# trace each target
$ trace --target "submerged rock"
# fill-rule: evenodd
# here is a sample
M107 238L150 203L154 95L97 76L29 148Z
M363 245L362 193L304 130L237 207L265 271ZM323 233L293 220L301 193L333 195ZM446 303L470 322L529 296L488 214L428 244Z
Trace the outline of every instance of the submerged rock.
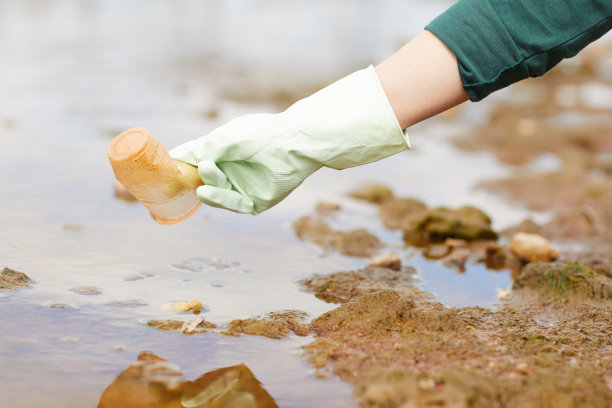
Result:
M31 287L33 281L24 273L16 271L7 267L5 267L0 275L0 290L10 290L20 288Z
M491 220L483 211L471 206L464 206L456 210L454 210L443 207L422 211L412 215L405 220L402 226L404 233L404 239L408 242L418 246L421 246L436 242L443 242L448 238L455 238L469 241L493 239L497 239L497 234L491 229Z
M387 228L392 229L400 229L407 218L416 213L426 210L426 205L422 202L416 199L410 198L390 198L381 204L379 210L379 216Z
M71 291L78 294L85 295L99 295L102 293L100 289L96 287L88 286L79 286L77 287L73 287L69 289Z
M535 234L519 232L513 235L510 245L510 248L518 257L527 262L549 262L559 258L559 251L553 247L551 243L542 236Z
M371 184L357 189L349 193L350 196L357 199L367 201L372 203L379 204L393 197L393 193L391 189L383 185L379 184Z
M335 250L349 256L362 257L369 257L373 250L381 247L380 241L373 235L363 229L359 229L351 231L334 231L321 219L305 216L294 222L293 227L298 237L303 239L307 239L328 250Z
M293 310L287 310L289 311L275 312L268 313L264 318L235 319L228 324L228 328L223 334L237 336L241 334L256 335L270 338L279 339L286 336L291 332L299 336L304 336L310 333L310 329L303 322L306 316L305 312Z
M385 289L391 289L404 295L427 296L414 285L416 270L410 266L399 270L389 268L373 266L368 266L359 270L327 274L316 274L299 282L307 291L314 293L316 297L330 303L344 303L355 299L365 294L379 291Z
M514 282L514 288L522 288L527 287L535 289L547 291L557 295L584 297L599 300L603 300L612 299L612 279L604 275L600 274L585 266L571 263L547 263L533 262L524 267Z

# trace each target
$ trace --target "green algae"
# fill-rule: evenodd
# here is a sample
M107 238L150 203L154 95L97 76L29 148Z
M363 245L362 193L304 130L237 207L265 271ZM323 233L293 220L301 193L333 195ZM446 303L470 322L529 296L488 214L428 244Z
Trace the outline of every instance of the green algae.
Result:
M436 208L422 211L412 215L403 222L402 229L404 233L404 240L414 245L421 246L437 242L443 242L449 238L462 239L467 241L484 240L493 240L497 239L497 233L492 230L491 225L491 220L488 215L476 208L471 206L464 206L455 210L443 207Z
M547 291L556 295L565 296L571 295L576 296L586 297L591 299L600 300L612 299L612 279L604 275L595 272L589 267L572 263L547 263L535 262L529 264L524 267L517 278L514 283L515 288L529 287Z

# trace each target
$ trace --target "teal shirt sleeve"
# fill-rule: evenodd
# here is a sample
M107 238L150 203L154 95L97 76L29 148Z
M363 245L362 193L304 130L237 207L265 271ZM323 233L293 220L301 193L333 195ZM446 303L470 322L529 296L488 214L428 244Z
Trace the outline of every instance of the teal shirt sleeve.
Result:
M472 101L478 101L495 91L525 78L541 76L565 58L572 57L589 44L599 38L612 28L612 0L460 0L425 27L442 41L456 56L463 86Z

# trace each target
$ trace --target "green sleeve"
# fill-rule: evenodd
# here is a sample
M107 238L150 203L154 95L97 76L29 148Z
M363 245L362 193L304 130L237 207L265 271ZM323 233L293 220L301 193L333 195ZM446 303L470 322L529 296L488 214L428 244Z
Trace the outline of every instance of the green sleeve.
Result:
M495 91L525 78L541 76L565 58L573 56L590 43L599 38L612 28L612 0L460 0L425 27L442 41L456 55L463 86L472 101L478 101Z

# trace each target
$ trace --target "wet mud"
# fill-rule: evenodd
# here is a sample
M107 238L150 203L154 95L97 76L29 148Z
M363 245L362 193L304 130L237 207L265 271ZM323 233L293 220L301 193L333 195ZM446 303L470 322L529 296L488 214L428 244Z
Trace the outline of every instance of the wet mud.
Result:
M306 291L311 292L319 299L332 303L344 303L360 297L365 294L379 291L385 289L392 289L398 293L415 296L430 296L414 286L416 271L413 267L408 266L398 269L376 266L368 266L359 270L333 273L328 275L322 274L316 274L298 282Z
M304 216L295 221L293 225L296 234L299 238L308 240L318 245L326 251L336 251L348 256L361 257L367 257L371 256L372 252L382 246L378 238L364 229L359 229L351 231L335 231L321 219L308 216Z
M98 408L180 408L184 407L203 408L274 408L278 407L274 399L264 388L247 366L242 364L218 369L205 373L195 380L191 381L185 379L178 366L150 352L140 352L138 360L118 375L114 381L106 388L99 400Z
M605 407L612 396L612 390L606 385L612 374L612 356L609 352L612 342L612 299L609 295L611 279L582 266L558 263L532 263L525 267L515 282L514 289L497 311L477 307L465 308L448 308L439 303L389 290L383 290L363 295L313 320L310 327L317 335L315 341L305 347L309 360L319 369L329 371L355 384L354 397L363 407L428 406L453 407L505 407L509 406L544 407Z
M244 334L262 336L275 339L279 339L285 337L291 333L300 336L307 336L310 332L310 328L303 322L307 315L304 312L293 310L278 312L272 312L267 314L263 317L233 320L229 322L226 330L220 333L225 335L238 336Z

